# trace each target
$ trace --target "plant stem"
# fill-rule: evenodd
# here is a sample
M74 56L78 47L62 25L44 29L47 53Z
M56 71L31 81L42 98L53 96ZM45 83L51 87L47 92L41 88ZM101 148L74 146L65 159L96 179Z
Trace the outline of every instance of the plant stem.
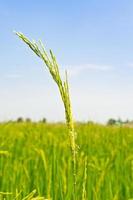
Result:
M41 58L47 67L53 79L56 83L58 87L62 100L64 105L65 111L66 123L68 128L68 132L70 144L71 152L72 156L73 174L74 200L76 200L76 135L74 127L71 104L69 91L69 87L68 82L67 73L66 71L66 76L65 81L62 81L60 74L58 65L56 59L56 58L51 50L50 51L50 55L49 57L46 51L41 41L40 40L38 44L33 41L31 41L21 33L20 32L16 32L16 35L30 47L37 56Z

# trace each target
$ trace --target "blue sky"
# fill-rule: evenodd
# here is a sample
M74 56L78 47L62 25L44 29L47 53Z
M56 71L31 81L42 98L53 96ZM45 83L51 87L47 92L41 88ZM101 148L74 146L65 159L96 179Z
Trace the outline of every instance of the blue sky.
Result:
M42 63L14 34L12 30L20 31L27 35L29 38L37 40L41 38L47 49L52 48L56 56L62 71L67 68L69 75L72 101L75 119L80 120L93 120L101 122L105 122L108 118L112 117L126 119L133 119L133 111L132 107L133 97L133 9L133 1L115 0L91 0L87 1L71 0L64 1L58 0L52 1L48 0L28 1L7 0L1 1L0 8L0 25L1 29L0 36L1 51L0 62L0 120L16 119L19 116L30 117L36 120L45 116L50 121L64 120L64 115L62 103L59 96L57 88Z

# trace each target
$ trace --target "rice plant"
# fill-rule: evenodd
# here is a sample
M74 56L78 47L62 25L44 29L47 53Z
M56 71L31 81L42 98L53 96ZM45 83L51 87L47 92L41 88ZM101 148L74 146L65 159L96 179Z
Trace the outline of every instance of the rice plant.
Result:
M21 33L20 32L16 32L17 36L25 43L29 46L32 51L40 58L41 58L44 63L47 67L53 79L57 85L63 102L65 110L66 121L68 129L68 133L70 142L71 151L72 155L73 167L73 177L74 195L74 200L77 198L75 198L76 188L76 147L76 134L75 132L73 118L71 104L69 92L69 87L68 83L67 72L65 74L65 81L62 80L61 77L57 61L56 62L56 58L51 49L50 52L50 57L47 53L41 41L38 42L38 45L35 41L31 41Z
M22 123L13 122L8 123L0 123L0 200L21 200L25 198L32 200L38 199L59 200L73 200L73 187L71 156L71 152L68 148L67 132L65 124L34 123L20 122ZM76 196L77 200L128 200L133 199L133 183L132 185L133 177L133 128L124 127L108 127L99 125L83 124L76 124L77 136L77 143L81 146L78 151L77 174Z

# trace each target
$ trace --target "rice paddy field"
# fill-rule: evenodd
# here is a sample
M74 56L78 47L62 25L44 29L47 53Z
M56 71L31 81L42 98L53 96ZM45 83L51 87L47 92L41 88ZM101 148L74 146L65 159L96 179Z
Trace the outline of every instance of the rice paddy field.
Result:
M64 124L49 124L24 122L22 123L10 122L12 123L1 123L0 126L0 200L4 199L11 200L24 200L29 199L40 200L44 199L61 200L73 200L76 196L76 200L129 200L133 199L133 129L126 127L116 127L88 124L76 124L77 139L76 143L78 144L77 157L77 164L76 168L77 172L76 177L77 181L75 195L75 197L74 196L72 162L71 153L67 134L67 130Z

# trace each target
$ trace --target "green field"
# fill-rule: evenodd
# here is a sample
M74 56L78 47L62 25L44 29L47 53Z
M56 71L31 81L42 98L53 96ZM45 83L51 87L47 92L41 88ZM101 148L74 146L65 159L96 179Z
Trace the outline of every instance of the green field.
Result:
M61 124L26 123L4 123L0 125L0 199L14 199L18 200L27 199L39 199L68 200L73 200L73 178L71 153L65 125ZM76 194L77 200L87 199L88 200L128 200L133 198L133 129L121 127L109 127L98 125L78 124L80 125L76 125L77 137L77 143L79 147L77 154L77 183Z

